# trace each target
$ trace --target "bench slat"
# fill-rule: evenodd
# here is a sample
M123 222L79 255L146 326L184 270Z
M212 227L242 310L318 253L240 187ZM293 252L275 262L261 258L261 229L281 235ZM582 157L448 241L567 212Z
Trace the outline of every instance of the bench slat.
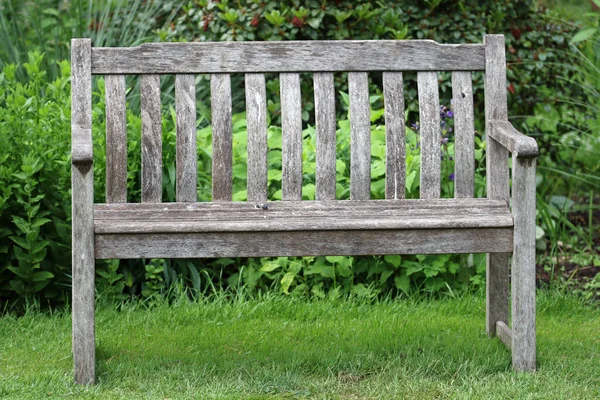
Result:
M180 204L173 205L163 204L136 210L126 207L115 207L111 205L95 206L95 228L97 233L169 232L242 231L337 230L352 229L433 229L499 227L509 227L513 225L512 217L506 205L490 203L485 201L463 203L457 202L450 215L447 207L421 207L423 202L410 202L406 204L390 201L375 202L361 201L306 202L300 201L277 202L269 203L265 208L246 203L230 203L226 205L222 203L197 203L187 206Z
M256 232L192 233L168 234L125 234L97 235L95 239L95 256L100 259L123 258L188 258L211 257L256 257L279 256L356 255L395 254L445 254L451 249L453 253L512 252L512 228L483 228L485 229L405 230L371 230L353 231L351 235L346 231L317 231L261 232L259 237Z
M211 101L212 123L212 201L231 201L233 180L232 169L232 111L231 82L229 74L213 74L211 77Z
M350 125L351 137L350 141L351 161L350 186L350 198L354 200L366 200L370 198L370 155L371 151L370 144L370 107L368 87L368 74L365 72L350 72L348 75L349 84L350 112Z
M121 75L107 75L105 79L106 111L106 199L107 203L123 203L127 201L127 143L126 120L126 106L125 102L126 90L125 76Z
M142 124L142 187L141 196L142 202L162 202L162 129L161 110L160 87L160 75L141 75L140 80L141 108Z
M92 74L123 73L127 74L202 73L229 73L347 71L413 71L426 70L431 71L454 70L483 70L485 66L485 56L483 44L439 44L430 40L381 40L377 41L306 41L260 42L150 43L130 48L92 48Z
M267 182L268 174L267 147L266 87L264 74L245 74L245 83L247 127L247 197L248 201L256 201L258 202L267 200Z
M429 200L411 199L399 201L395 200L340 200L324 202L320 201L292 201L286 202L278 201L261 204L248 202L217 202L176 203L150 204L138 203L116 204L95 204L95 213L102 213L102 218L111 218L112 212L138 212L142 211L157 212L185 211L194 212L204 210L209 213L217 210L232 211L248 210L254 212L260 212L305 210L312 212L319 210L327 211L334 210L345 210L390 209L405 213L411 210L453 210L500 210L504 212L507 208L507 204L501 200L492 200L484 198L477 199L433 199ZM261 205L266 205L266 210L262 209Z
M420 195L421 199L440 198L440 176L441 172L440 147L440 121L439 98L438 81L437 72L418 72L417 76L418 82L418 96L419 98L421 162Z
M316 148L316 200L334 200L336 197L336 122L334 78L332 73L324 72L318 72L313 74L314 84L315 108Z
M176 167L177 171L176 194L177 201L184 202L195 202L197 198L197 161L196 138L196 109L195 86L195 77L192 75L176 75L175 87L176 97Z
M403 77L401 72L383 72L383 85L385 112L386 138L386 199L404 199L405 195L406 145L404 111L404 100Z
M298 73L280 73L280 79L282 126L282 200L302 200L302 119L300 77Z
M474 111L471 72L465 71L453 71L452 76L453 104L454 118L455 144L455 197L459 198L474 197Z
M405 216L395 217L388 215L378 218L374 215L369 215L356 218L338 215L334 217L321 216L317 219L295 217L287 215L279 215L278 217L247 219L234 218L225 220L175 220L149 221L129 220L121 221L113 220L105 221L101 220L96 223L95 230L96 234L115 233L134 233L235 232L291 231L306 230L359 230L392 229L402 230L411 229L444 229L467 228L513 227L512 217L508 214L500 215L478 215L468 216L460 215L446 216L442 219L438 214L434 217L429 215L409 217Z

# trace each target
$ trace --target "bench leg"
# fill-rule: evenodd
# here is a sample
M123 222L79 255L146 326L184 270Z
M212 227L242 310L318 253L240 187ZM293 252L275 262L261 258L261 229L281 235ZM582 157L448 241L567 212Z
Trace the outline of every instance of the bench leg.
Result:
M76 383L88 385L95 383L95 318L94 314L95 300L95 267L94 246L92 174L92 165L74 167L72 171L73 190L72 199L72 288L72 347L74 363L74 377Z
M536 371L536 313L535 228L536 194L535 169L536 163L535 159L522 159L513 157L513 200L512 204L514 217L514 242L511 283L512 311L512 359L513 369L517 371Z
M487 255L486 282L486 331L489 337L493 337L497 335L496 328L497 321L501 321L508 324L509 318L509 269L510 253L490 253Z

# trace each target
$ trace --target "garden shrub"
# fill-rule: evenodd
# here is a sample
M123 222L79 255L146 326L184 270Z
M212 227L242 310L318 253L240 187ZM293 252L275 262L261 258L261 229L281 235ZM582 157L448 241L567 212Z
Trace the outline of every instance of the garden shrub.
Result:
M536 13L530 0L488 2L448 0L425 2L365 1L243 2L198 0L186 3L174 19L171 7L153 8L154 12L135 19L136 40L188 41L199 40L413 39L432 39L446 43L478 43L485 32L506 34L508 67L509 116L526 116L548 109L562 109L556 100L561 96L580 96L577 82L556 80L547 70L568 75L570 70L559 62L567 49L572 27L555 21L546 13ZM45 58L34 52L21 68L8 64L0 76L0 147L5 150L0 157L0 299L65 301L70 290L70 94L68 62L52 59L57 53ZM484 256L445 256L325 257L283 257L271 259L141 260L101 261L97 263L97 291L120 299L134 294L149 298L168 289L198 292L242 285L251 290L264 290L275 287L286 293L301 293L322 296L333 289L368 296L380 293L409 293L420 289L433 293L481 285L485 275ZM384 192L384 136L380 74L371 74L372 126L372 197L381 198ZM281 196L281 133L279 116L278 81L273 73L267 83L269 98L269 198L275 200ZM337 198L349 197L349 147L346 74L336 74L338 122ZM140 201L140 123L136 85L128 77L133 89L128 95L128 201ZM416 88L412 74L406 74L407 123L416 127L407 131L407 195L414 198L419 191L418 116ZM304 134L303 197L314 198L314 123L310 73L302 79ZM101 78L97 80L93 94L95 202L104 202L104 90ZM234 200L245 200L245 154L246 138L243 90L234 90ZM198 102L200 118L198 129L198 198L202 201L210 200L211 137L209 105ZM163 112L163 201L175 201L175 115L172 105L165 104ZM442 197L453 197L451 120L446 110L444 151ZM476 121L477 196L485 195L482 112ZM81 35L97 38L105 31L104 44L128 45L136 42L119 41L125 29L103 30L89 24ZM564 129L557 123L542 127L539 120L516 119L517 126L529 132ZM483 110L483 79L481 74L474 74L475 108ZM440 98L448 106L451 92L447 73L440 75ZM209 98L207 76L197 76L198 99ZM552 145L539 136L543 156L553 154ZM168 101L172 79L165 77L162 82ZM47 75L48 65L55 65L56 81ZM233 85L243 86L242 78L234 77ZM155 37L146 35L158 26ZM56 43L69 43L64 35Z
M0 75L0 148L2 152L0 158L0 298L38 299L52 301L64 301L70 282L70 66L68 61L59 62L60 76L52 82L46 82L45 71L39 70L43 57L34 51L23 66L28 78L23 84L16 79L18 66L8 64Z

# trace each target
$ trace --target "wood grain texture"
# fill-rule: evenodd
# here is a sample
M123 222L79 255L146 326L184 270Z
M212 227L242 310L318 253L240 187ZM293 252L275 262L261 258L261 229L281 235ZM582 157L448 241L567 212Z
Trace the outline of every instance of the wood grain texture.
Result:
M211 202L179 203L175 202L160 204L130 203L126 204L95 204L95 212L105 213L101 218L110 218L114 211L122 212L127 211L136 212L146 210L152 212L159 210L167 213L186 211L193 212L200 211L210 213L219 211L228 212L232 210L237 211L241 210L259 213L278 211L289 212L297 209L311 211L350 210L375 209L391 209L401 211L438 209L475 210L479 209L494 210L501 212L508 210L507 204L501 200L492 200L484 198L466 199L453 199L406 199L401 201L393 200L341 200L322 202L324 201L291 201L287 202L275 201L263 203L243 202ZM267 210L262 209L261 205L267 205Z
M141 179L142 185L141 198L142 202L162 202L162 125L161 110L160 87L160 79L159 75L141 75L140 80L141 110L142 122L142 136L141 140L142 150L142 157L141 161L142 169L142 174Z
M325 72L323 73L318 72L314 74L315 125L316 131L316 200L335 200L336 196L336 122L335 99L334 78L332 73Z
M486 186L488 198L503 200L508 204L510 195L509 190L509 178L508 151L495 140L489 136L490 128L490 121L496 119L507 120L507 109L505 63L504 37L500 35L484 35L484 41L486 56L485 87L486 142ZM486 328L489 336L495 336L496 321L508 321L509 315L509 301L508 297L509 275L509 254L487 254L486 287L487 296L486 303Z
M367 73L361 72L351 72L348 74L349 94L350 103L349 108L350 130L351 135L350 144L351 157L350 186L350 198L353 200L368 200L370 197L370 185L371 153L370 132L371 128L370 121L370 107L368 87L368 77Z
M72 163L77 164L88 164L93 162L93 149L91 127L91 67L90 63L91 51L91 41L88 39L73 39L72 42L72 63L71 75L72 83L72 100L71 104L72 114L71 128L72 134L71 153L72 151Z
M441 155L440 136L440 120L438 78L436 72L418 72L417 77L418 84L420 137L421 155L420 197L423 199L440 198Z
M175 85L176 119L176 167L177 171L176 184L176 197L178 202L195 202L197 199L197 159L196 136L196 104L195 77L192 75L176 75Z
M246 74L245 79L245 83L247 127L247 150L248 154L247 163L247 197L248 201L267 201L268 168L267 157L267 127L266 90L264 74Z
M511 288L512 300L512 356L513 368L518 371L535 371L536 367L536 266L535 262L536 198L536 158L520 158L513 156L512 209L514 217L514 246L512 262Z
M74 365L74 379L77 384L93 384L95 380L95 272L93 206L94 198L93 187L94 181L92 159L83 162L73 163L72 170L72 346ZM92 89L91 84L91 41L87 39L73 39L71 47L71 66L72 126L76 127L73 133L73 145L79 142L91 147L91 119L92 115L91 104Z
M468 207L454 208L450 216L447 209L431 208L383 207L364 202L361 208L338 207L334 202L327 202L329 207L307 207L301 202L293 202L296 207L278 207L276 203L262 207L250 207L246 204L238 204L238 207L215 208L210 207L184 208L158 206L153 209L132 210L128 209L107 211L106 208L97 208L94 214L95 232L99 234L112 233L165 233L192 232L293 231L324 230L425 229L482 228L510 227L514 224L508 208L485 207L483 202L479 207Z
M151 43L129 48L93 48L92 73L97 74L146 74L227 73L364 71L401 71L483 70L485 65L484 47L480 44L441 44L428 40L393 40L359 41L348 40L343 41L221 42L167 43Z
M496 324L496 330L498 338L510 349L512 345L512 336L511 329L502 321L497 321Z
M471 72L466 71L453 71L452 76L453 104L454 120L455 144L455 187L454 191L457 198L474 197L474 138L475 134L474 129L474 114L472 81Z
M125 75L107 75L105 79L106 126L106 199L107 203L123 203L127 202L127 142L126 119L126 107L125 100L126 90Z
M451 249L453 253L476 253L488 251L510 251L512 247L512 228L483 228L485 229L381 230L358 230L351 233L347 231L306 231L284 232L249 232L154 234L109 234L96 236L96 259L124 258L167 258L230 257L294 256L341 255L408 254L442 254Z
M383 72L383 85L385 114L386 136L386 199L405 199L406 150L406 136L404 114L404 100L403 77L401 72Z
M300 82L300 76L296 73L280 73L280 79L282 130L282 200L302 200L302 116Z
M229 74L213 74L211 77L211 102L212 124L212 197L213 201L232 201L232 196L233 179L232 170L232 111L231 82Z
M489 123L490 130L488 134L500 144L511 152L515 157L524 158L536 157L540 154L535 139L527 136L518 131L510 122L494 120Z

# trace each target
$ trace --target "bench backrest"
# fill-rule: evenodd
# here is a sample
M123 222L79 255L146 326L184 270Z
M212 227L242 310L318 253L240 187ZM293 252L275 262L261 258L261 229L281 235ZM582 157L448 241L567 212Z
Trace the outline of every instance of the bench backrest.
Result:
M386 199L400 199L405 197L405 137L403 71L417 71L421 144L420 198L440 198L440 123L438 71L452 71L453 108L455 123L455 197L474 197L474 116L471 71L485 71L485 96L486 120L507 119L504 39L503 35L485 35L483 44L445 45L426 40L392 41L213 42L209 43L154 43L128 48L92 48L89 39L74 39L72 43L72 129L73 163L83 164L92 162L91 121L91 75L105 75L106 109L106 203L126 202L127 152L126 146L125 75L140 75L142 130L142 202L160 202L162 195L162 151L160 74L175 74L176 140L176 199L180 202L195 202L197 198L196 109L195 74L211 74L211 103L213 138L212 201L232 201L232 103L230 73L245 73L248 155L247 197L250 202L267 201L267 104L264 73L280 73L282 128L282 200L302 200L302 133L300 72L314 72L316 143L316 200L335 200L336 176L336 126L334 72L348 71L351 141L350 198L358 200L370 199L371 135L368 72L382 70L386 132Z

